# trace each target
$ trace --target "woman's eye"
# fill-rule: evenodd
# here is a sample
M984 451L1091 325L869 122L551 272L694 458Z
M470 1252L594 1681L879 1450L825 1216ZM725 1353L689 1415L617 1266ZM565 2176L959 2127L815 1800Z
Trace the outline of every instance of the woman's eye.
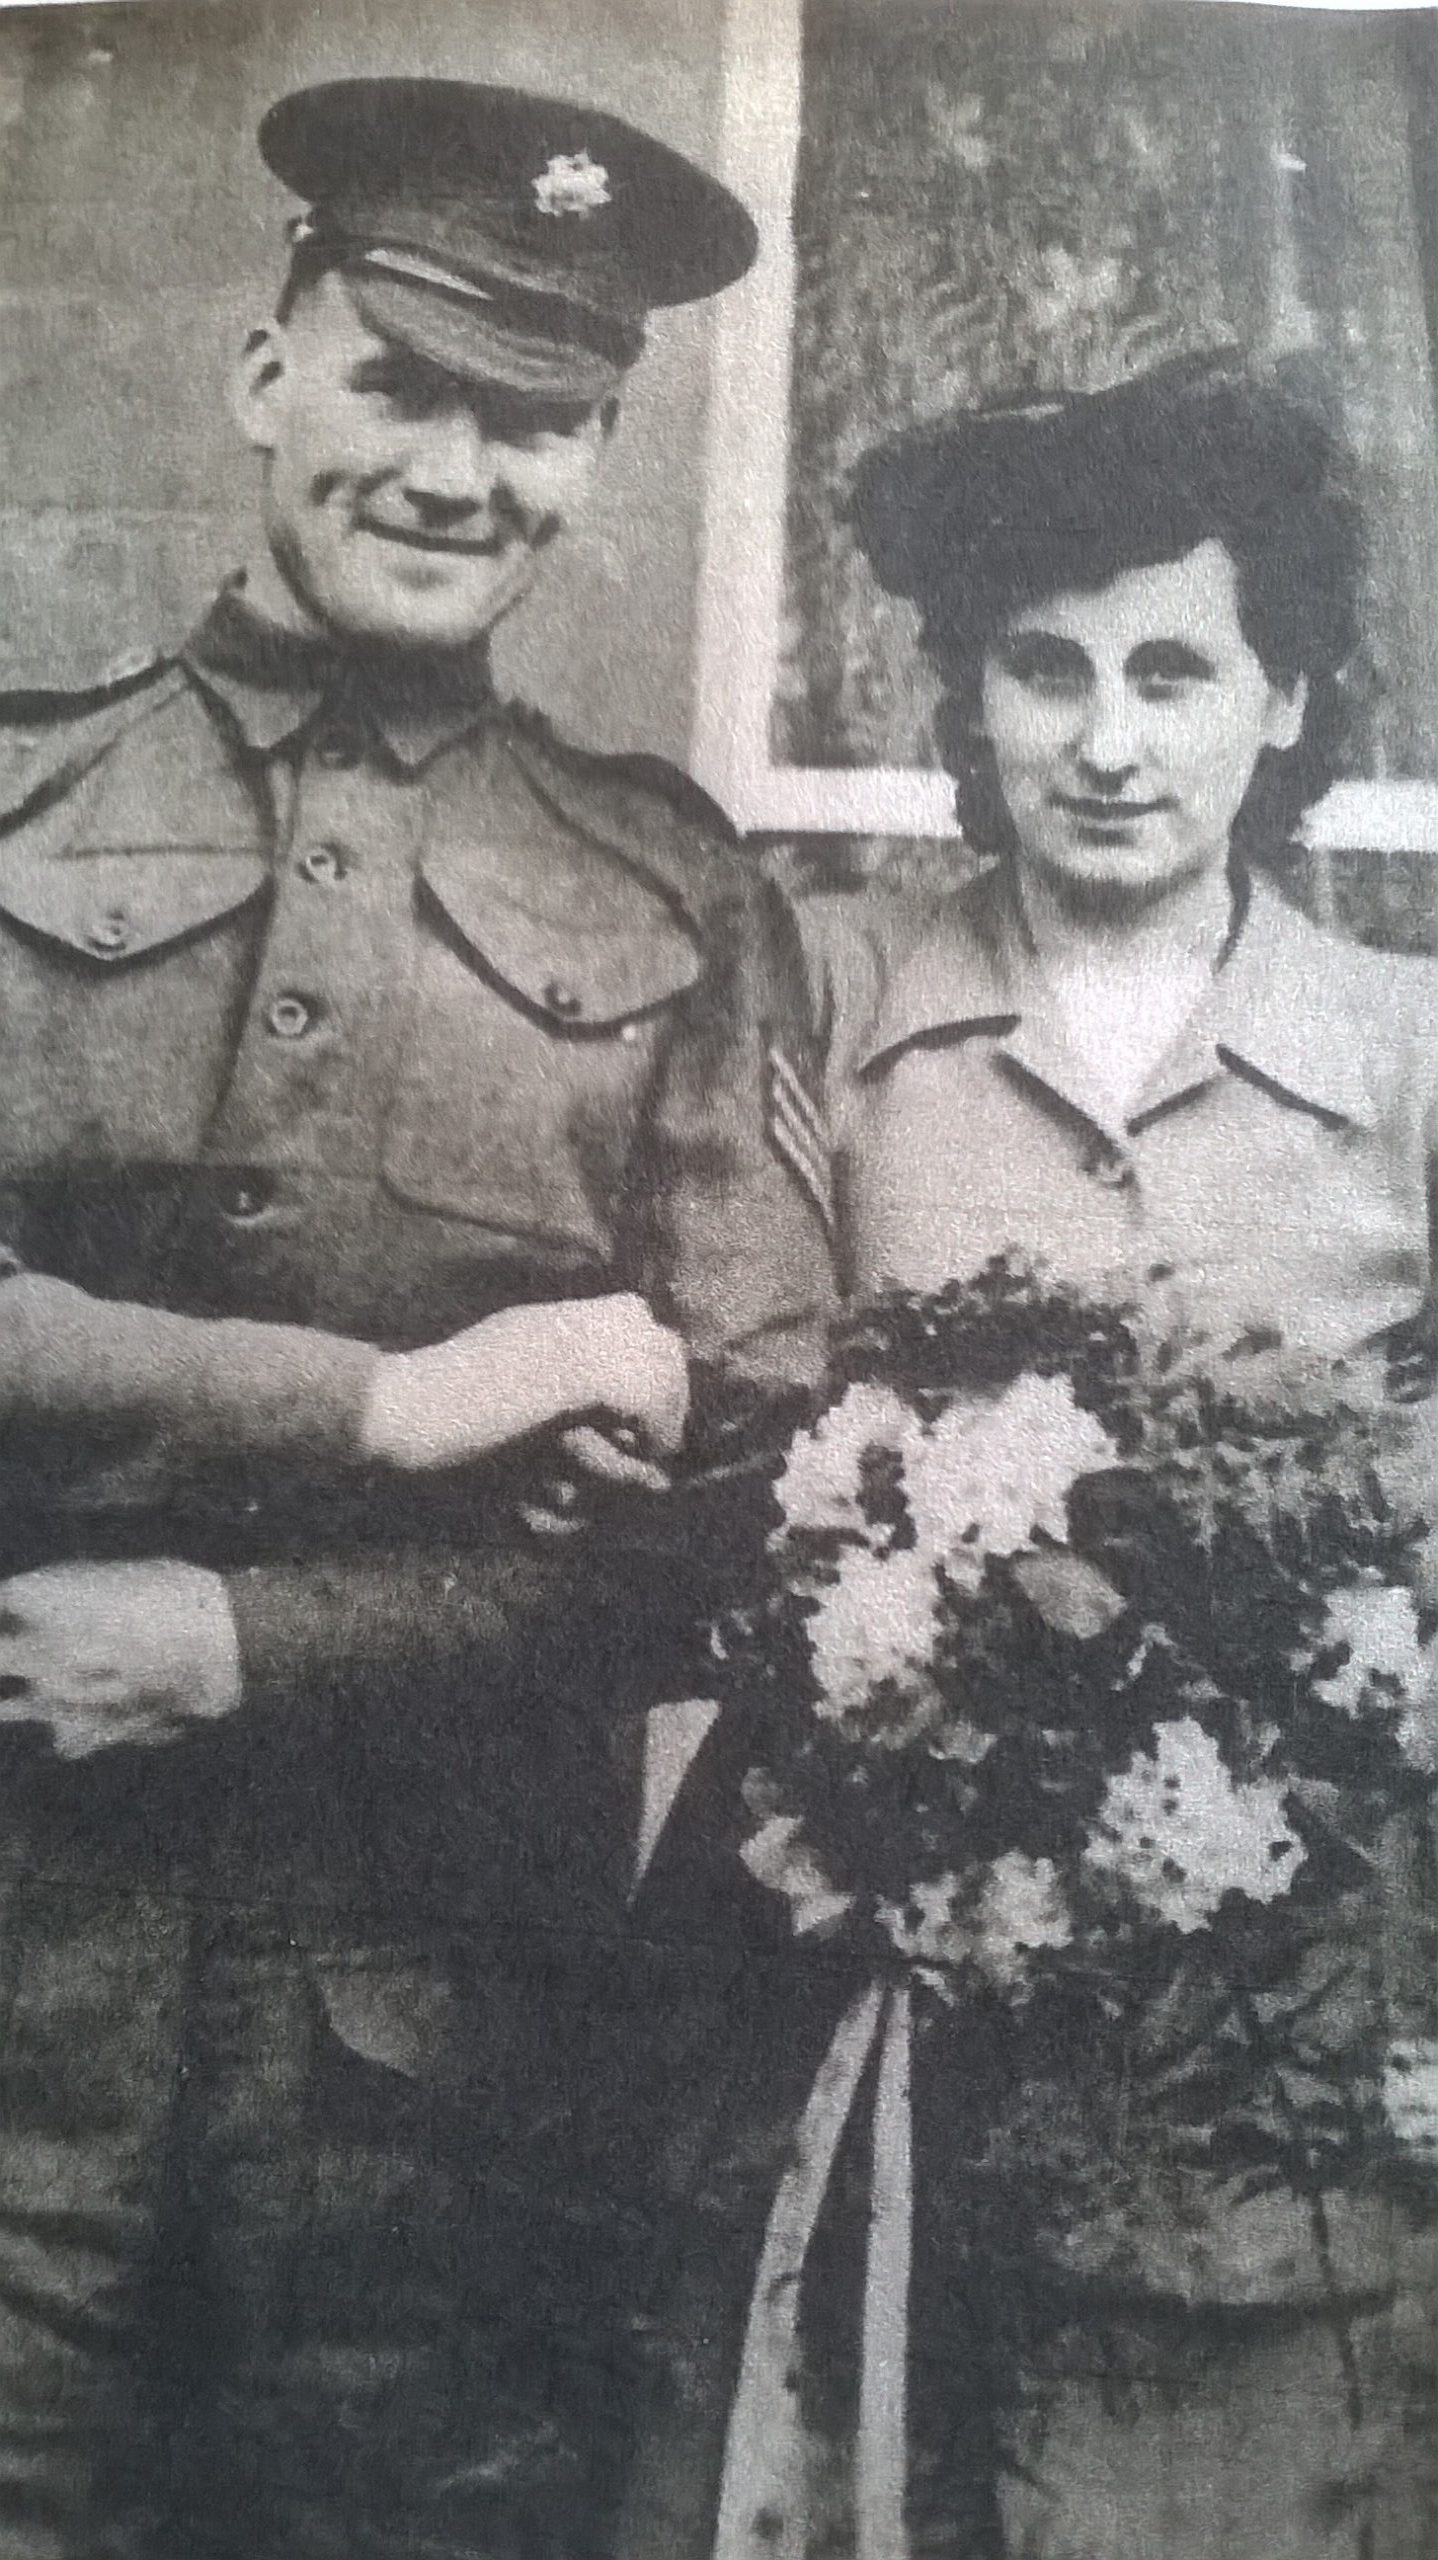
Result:
M1082 691L1088 679L1088 666L1083 654L1041 636L1018 636L999 651L999 667L1013 681L1031 691L1050 697L1066 697Z
M1196 690L1211 677L1213 670L1202 660L1184 652L1180 654L1155 656L1130 668L1131 677L1141 696L1147 700L1163 702L1179 698Z

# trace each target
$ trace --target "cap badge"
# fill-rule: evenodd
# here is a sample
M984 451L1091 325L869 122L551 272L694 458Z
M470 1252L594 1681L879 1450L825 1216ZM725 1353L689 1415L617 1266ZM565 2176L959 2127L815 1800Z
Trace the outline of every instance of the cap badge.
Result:
M607 170L585 150L573 155L554 154L543 171L532 182L539 212L547 216L584 218L612 201Z

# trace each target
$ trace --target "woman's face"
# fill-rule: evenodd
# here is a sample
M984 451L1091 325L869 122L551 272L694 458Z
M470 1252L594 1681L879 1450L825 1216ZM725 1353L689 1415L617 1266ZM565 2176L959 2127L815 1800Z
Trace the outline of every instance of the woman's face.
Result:
M1301 681L1287 694L1271 682L1241 630L1234 559L1214 538L1172 561L1126 570L1098 589L1059 592L1013 613L984 656L982 680L983 725L1022 861L1063 891L1110 905L1146 905L1227 862L1230 830L1263 749L1293 747L1301 730L1306 694Z

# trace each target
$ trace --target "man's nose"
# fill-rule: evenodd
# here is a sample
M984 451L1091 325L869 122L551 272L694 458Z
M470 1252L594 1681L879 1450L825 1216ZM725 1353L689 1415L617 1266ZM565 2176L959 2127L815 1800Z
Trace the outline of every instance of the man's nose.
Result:
M1098 684L1089 696L1074 744L1081 766L1095 775L1121 775L1130 772L1140 760L1142 749L1138 708L1127 686Z
M407 454L404 475L406 495L419 513L436 522L453 522L486 508L493 500L502 478L499 456L480 418L458 402L455 406L426 420L416 433Z

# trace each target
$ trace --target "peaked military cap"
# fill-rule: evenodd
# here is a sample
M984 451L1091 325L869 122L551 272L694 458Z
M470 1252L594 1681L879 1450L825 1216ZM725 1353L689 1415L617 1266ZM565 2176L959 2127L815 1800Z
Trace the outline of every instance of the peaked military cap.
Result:
M308 207L290 236L343 271L367 323L464 378L497 381L520 391L597 401L613 391L641 350L650 309L708 297L743 275L757 251L757 234L748 212L724 186L673 150L611 114L510 89L431 79L358 79L312 87L277 102L260 123L259 146L267 165Z

